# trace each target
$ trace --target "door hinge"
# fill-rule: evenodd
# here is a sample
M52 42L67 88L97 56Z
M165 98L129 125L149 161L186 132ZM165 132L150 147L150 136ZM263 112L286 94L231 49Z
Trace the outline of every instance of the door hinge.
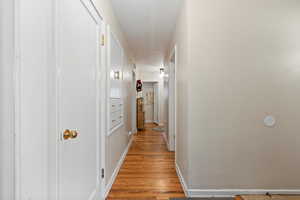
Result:
M105 44L105 37L102 33L101 38L101 46L104 46Z
M103 180L104 176L104 168L102 168L101 171L101 177Z

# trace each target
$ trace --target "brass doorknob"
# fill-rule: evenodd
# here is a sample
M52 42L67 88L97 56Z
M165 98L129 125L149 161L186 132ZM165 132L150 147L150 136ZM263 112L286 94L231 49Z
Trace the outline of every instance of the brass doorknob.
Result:
M78 132L76 130L72 130L66 129L63 134L63 136L64 140L73 139L77 137L78 136Z
M63 134L63 136L64 140L68 140L71 136L71 131L68 129L66 129Z
M78 136L78 132L75 130L71 130L71 132L70 130L71 134L70 138L73 139L77 137Z

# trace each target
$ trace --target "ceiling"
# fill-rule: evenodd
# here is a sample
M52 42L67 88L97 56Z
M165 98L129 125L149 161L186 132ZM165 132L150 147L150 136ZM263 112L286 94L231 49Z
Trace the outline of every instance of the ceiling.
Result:
M137 65L140 66L162 66L165 53L169 47L171 40L180 6L181 0L111 0L116 15L120 23L122 29L128 41Z

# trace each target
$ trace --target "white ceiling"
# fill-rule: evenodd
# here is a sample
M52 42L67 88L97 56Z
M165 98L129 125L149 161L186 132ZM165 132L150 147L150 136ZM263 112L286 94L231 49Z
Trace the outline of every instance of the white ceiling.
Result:
M121 27L129 43L130 48L133 52L136 63L139 66L162 66L164 55L170 45L172 34L174 30L177 17L179 10L180 4L182 0L111 0L116 15L121 25Z

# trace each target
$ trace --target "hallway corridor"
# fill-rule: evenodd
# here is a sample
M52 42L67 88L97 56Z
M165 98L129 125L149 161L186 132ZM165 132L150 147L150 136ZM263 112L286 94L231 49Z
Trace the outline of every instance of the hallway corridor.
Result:
M153 131L154 124L146 124L146 131L139 131L136 136L134 136L132 145L129 151L109 194L107 200L124 199L129 199L166 200L173 197L185 197L177 175L174 162L175 153L168 151L163 137L161 133Z

